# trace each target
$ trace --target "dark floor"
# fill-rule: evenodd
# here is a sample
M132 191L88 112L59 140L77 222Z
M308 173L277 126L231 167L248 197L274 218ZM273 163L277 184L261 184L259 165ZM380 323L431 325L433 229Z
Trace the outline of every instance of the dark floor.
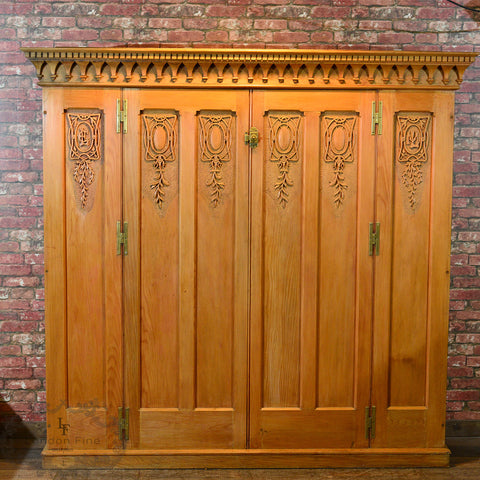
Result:
M448 439L448 446L452 451L451 464L449 468L352 469L251 469L241 470L237 469L223 470L214 469L188 470L52 470L42 470L41 453L40 448L3 450L3 458L0 458L0 480L104 480L108 479L121 480L152 480L157 479L200 480L272 480L329 479L338 480L342 479L405 480L480 480L480 438L465 438L457 437Z

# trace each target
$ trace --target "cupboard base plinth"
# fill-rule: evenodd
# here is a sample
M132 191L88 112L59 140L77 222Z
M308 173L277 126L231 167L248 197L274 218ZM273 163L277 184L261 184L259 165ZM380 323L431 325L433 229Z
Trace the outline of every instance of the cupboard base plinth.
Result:
M400 449L336 449L304 450L237 450L167 451L135 450L120 452L110 450L94 451L64 451L47 449L43 451L43 468L60 469L148 469L157 468L161 469L230 468L363 468L386 467L448 467L450 451L446 448L430 448Z

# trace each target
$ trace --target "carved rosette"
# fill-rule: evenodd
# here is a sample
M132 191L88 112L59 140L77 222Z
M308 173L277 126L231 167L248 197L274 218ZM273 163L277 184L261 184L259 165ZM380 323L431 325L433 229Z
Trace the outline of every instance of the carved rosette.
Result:
M150 179L150 188L152 191L154 201L161 210L165 201L166 189L170 184L166 177L165 172L167 164L173 162L177 161L178 127L178 117L176 112L157 112L155 113L144 113L141 115L142 119L142 132L143 154L144 161L152 164L155 171L152 179Z
M85 210L89 210L93 204L93 195L90 194L93 189L96 176L96 164L101 162L103 153L102 114L100 111L76 111L68 110L66 115L67 159L73 163L73 178L76 185L75 191L75 195L79 202L81 208Z
M419 201L419 190L421 189L424 179L423 168L426 163L428 163L431 155L431 123L432 113L428 112L398 112L396 116L396 162L400 172L401 182L407 197L409 207L415 211Z
M223 180L222 171L223 164L231 160L231 149L234 125L235 112L199 112L198 116L199 126L199 144L200 160L209 164L210 169L209 174L209 178L205 185L210 188L211 205L216 208L221 200L225 184Z
M285 208L288 202L288 189L294 186L289 174L291 163L299 162L300 150L300 131L302 118L302 114L298 112L267 112L268 126L268 135L269 161L277 163L279 172L276 183L274 185L280 205Z
M322 114L323 150L323 160L327 163L332 163L333 177L329 185L333 188L334 194L334 203L337 208L343 205L348 187L345 177L345 169L347 164L356 162L357 149L358 124L357 119L358 113L353 112L336 112Z

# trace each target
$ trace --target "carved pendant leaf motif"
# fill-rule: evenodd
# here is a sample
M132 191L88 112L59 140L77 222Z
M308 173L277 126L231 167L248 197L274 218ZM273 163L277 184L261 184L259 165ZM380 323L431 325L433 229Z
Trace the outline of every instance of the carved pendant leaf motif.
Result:
M291 163L299 161L300 143L300 130L302 114L295 112L267 112L268 123L269 139L268 143L269 147L269 161L278 163L279 174L275 183L274 188L281 206L285 208L288 202L288 189L294 186L289 174Z
M401 180L407 195L409 207L413 210L417 207L418 201L418 192L423 182L423 166L429 161L430 153L431 125L431 113L415 112L401 112L396 115L396 129L397 133L396 152L396 160L401 172Z
M153 194L153 199L157 206L161 209L165 200L165 188L170 185L165 175L165 171L167 162L173 162L177 160L177 151L178 121L176 113L166 112L167 113L142 114L144 161L152 163L156 173L150 186Z
M80 200L80 205L82 209L86 209L89 203L89 190L95 180L95 172L94 163L102 160L103 142L101 124L102 116L101 112L93 113L66 112L67 128L67 158L74 163L73 174L73 178L77 185L76 193Z
M211 203L213 207L217 207L221 199L223 190L225 189L225 183L223 182L222 169L223 163L231 161L231 147L235 114L232 112L200 112L199 117L199 134L200 158L202 162L210 163L210 172L209 179L205 185L211 189Z
M345 178L345 168L347 163L354 163L356 159L357 129L357 113L327 113L322 116L322 126L324 142L323 151L323 158L326 163L332 163L333 171L333 178L329 184L334 189L334 203L337 208L343 205L348 187Z

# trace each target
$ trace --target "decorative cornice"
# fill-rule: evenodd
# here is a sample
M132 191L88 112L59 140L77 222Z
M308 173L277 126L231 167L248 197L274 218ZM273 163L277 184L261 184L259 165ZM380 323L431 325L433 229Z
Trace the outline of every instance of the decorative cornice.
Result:
M187 87L224 87L250 88L254 87L295 88L406 88L455 89L459 87L465 70L474 60L477 53L431 52L312 50L254 49L136 48L116 48L22 48L25 55L35 65L40 86L50 86Z

